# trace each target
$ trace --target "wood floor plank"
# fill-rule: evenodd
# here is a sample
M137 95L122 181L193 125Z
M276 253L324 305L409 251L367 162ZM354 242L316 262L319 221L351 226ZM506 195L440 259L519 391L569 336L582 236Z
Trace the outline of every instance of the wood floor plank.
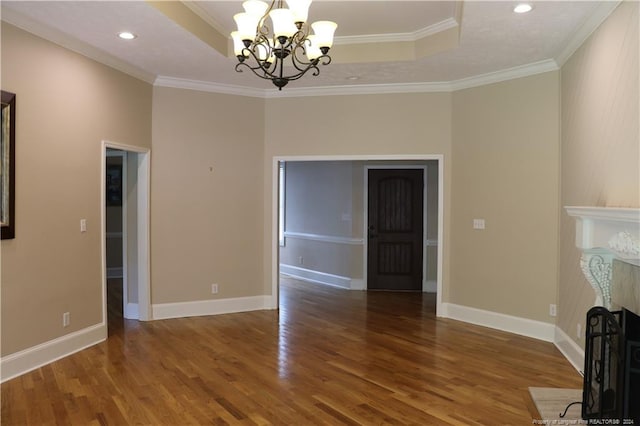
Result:
M435 318L435 296L420 293L352 292L283 278L281 282L281 305L279 310L145 322L109 318L109 338L104 342L2 384L1 389L1 425L69 424L74 425L195 425L204 424L227 425L528 425L532 421L531 401L526 398L528 386L581 388L582 379L552 344L460 322Z

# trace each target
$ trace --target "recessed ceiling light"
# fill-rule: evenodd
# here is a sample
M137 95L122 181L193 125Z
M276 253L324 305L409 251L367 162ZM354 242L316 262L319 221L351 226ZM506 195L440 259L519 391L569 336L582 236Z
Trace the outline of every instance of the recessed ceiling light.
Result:
M514 7L513 11L516 13L526 13L532 10L534 8L529 4L525 3L521 3Z
M355 75L347 77L347 80L354 81L358 80L362 77Z
M134 34L130 32L126 32L121 32L117 35L122 39L129 40L135 39L137 36Z

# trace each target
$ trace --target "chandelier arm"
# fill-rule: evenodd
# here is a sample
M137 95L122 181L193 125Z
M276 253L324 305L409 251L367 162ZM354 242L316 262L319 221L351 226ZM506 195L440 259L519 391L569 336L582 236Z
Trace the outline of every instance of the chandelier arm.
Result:
M317 70L317 65L321 63L323 65L329 65L331 62L331 57L328 55L323 55L310 62L299 61L294 58L296 57L292 57L292 61L295 68L301 71L307 72L310 65L313 65ZM298 65L305 67L301 69ZM318 73L313 74L318 76L319 70Z
M296 74L290 77L286 78L290 81L294 81L299 79L305 75L305 74L311 70L313 70L311 75L315 76L319 75L320 71L316 64L310 63L307 67L307 68Z
M255 40L252 42L251 47L256 48L254 47L262 44L266 44L270 49L272 48L272 44L270 39L267 34L257 33L256 36Z
M251 56L257 65L252 66L245 62L241 62L236 65L236 72L242 72L242 68L241 65L251 70L254 74L263 79L269 80L273 80L275 78L282 78L289 80L292 78L285 76L283 78L283 60L279 58L275 57L275 64L273 68L273 71L269 71L263 64L256 55L251 49L245 48L242 52L243 55L247 57ZM279 70L279 74L274 73ZM260 69L260 72L256 71ZM296 79L300 77L296 77Z
M256 36L258 37L260 36L266 38L270 31L269 27L265 24L266 20L274 6L277 0L273 0L270 4L264 15L262 16L258 22L256 30ZM257 37L256 40L257 42Z
M237 64L235 68L237 72L242 72L242 68L241 65L249 69L257 76L264 79L271 79L276 76L266 68L264 66L255 53L251 49L245 48L242 52L243 55L248 58L250 54L257 66L252 66L245 62L241 62ZM263 75L262 75L255 70L260 70Z
M269 28L263 21L266 17L266 16L267 15L263 16L259 22L257 27L256 28L256 40L260 37L266 37L269 33L270 29Z
M313 76L319 75L320 71L318 67L319 61L319 57L318 60L308 64L305 68L300 68L296 67L300 72L286 77L282 71L277 74L264 68L260 63L253 67L244 62L236 64L235 68L237 72L243 72L242 67L248 68L250 70L257 76L266 80L272 80L275 78L282 78L291 81L299 79L311 70ZM279 65L278 63L273 70L283 68L283 62L278 59ZM327 56L326 58L328 62L323 62L323 65L329 63L331 58Z
M247 68L250 70L257 76L263 79L271 79L268 77L264 76L257 72L256 73L256 69L263 69L259 67L252 67L245 63L237 63L235 67L236 72L243 72L242 66L243 67Z
M314 61L304 61L298 56L298 52L302 51L303 55L305 53L305 49L299 44L297 44L292 51L291 54L292 65L301 72L310 64Z
M323 55L317 58L318 60L323 59L322 65L328 65L330 64L332 60L330 56L328 55Z
M307 40L308 32L308 27L304 26L302 26L298 31L291 36L290 41L291 39L291 44L295 43L297 47L298 46L304 46L305 41Z
M306 72L306 71L309 67L309 66L313 65L313 62L309 62L303 63L305 62L299 62L293 61L293 65L298 71L302 72Z
M260 68L264 68L259 64L261 64L261 60L259 58L252 49L248 48L244 48L242 51L242 55L244 55L247 59L250 55L251 56L258 66ZM254 68L247 64L248 67L253 69Z

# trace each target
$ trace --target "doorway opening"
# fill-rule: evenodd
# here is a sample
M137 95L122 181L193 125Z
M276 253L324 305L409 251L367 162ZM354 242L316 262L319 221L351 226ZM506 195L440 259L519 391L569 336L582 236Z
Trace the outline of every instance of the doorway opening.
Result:
M103 321L109 336L123 327L125 319L150 320L149 245L149 151L141 148L103 141L102 158L102 230L103 310Z
M279 284L280 274L304 280L352 290L362 290L371 289L368 274L369 233L368 206L368 171L375 169L416 169L424 184L418 182L419 193L418 231L417 244L420 249L412 261L417 267L416 275L419 280L415 291L435 293L437 313L442 299L442 243L443 186L442 155L433 156L389 157L370 156L366 157L282 157L274 159L273 188L272 196L274 213L273 224L273 283L274 307L279 306Z
M105 196L106 203L105 210L105 243L107 294L107 321L109 334L123 327L124 318L137 318L137 314L133 315L127 310L128 300L127 259L126 229L127 217L127 201L125 197L127 185L127 154L123 150L107 149L106 157Z

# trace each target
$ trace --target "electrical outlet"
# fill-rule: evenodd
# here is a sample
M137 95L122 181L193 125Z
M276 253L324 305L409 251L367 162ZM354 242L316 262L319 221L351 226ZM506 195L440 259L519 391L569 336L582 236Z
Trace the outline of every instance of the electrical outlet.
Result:
M303 256L299 256L298 259L298 263L299 265L303 265Z
M549 307L549 315L552 317L556 317L557 312L557 308L555 304L550 304Z
M582 327L581 323L578 323L577 325L576 332L577 338L580 339L582 338Z
M473 229L485 229L485 220L483 219L473 219Z
M211 293L213 294L217 294L219 290L218 284L211 284Z
M80 222L80 232L84 233L85 232L87 231L87 220L85 219L81 219Z
M64 314L63 312L63 327L68 327L70 324L70 314L69 312L65 312Z

